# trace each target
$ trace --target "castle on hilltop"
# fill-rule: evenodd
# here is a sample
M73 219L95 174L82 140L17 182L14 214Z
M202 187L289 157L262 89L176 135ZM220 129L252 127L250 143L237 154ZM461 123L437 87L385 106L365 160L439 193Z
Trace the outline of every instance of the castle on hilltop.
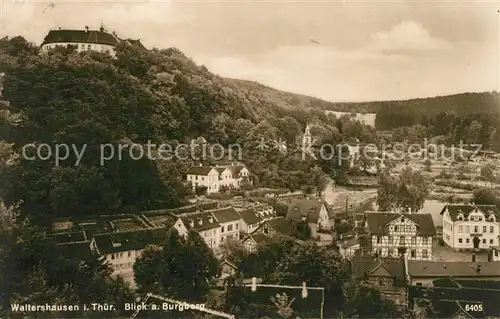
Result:
M84 30L72 30L66 29L50 30L41 45L40 48L41 53L45 52L58 46L75 46L78 52L94 50L92 51L106 52L113 56L115 55L115 48L121 43L137 46L143 49L147 49L143 45L140 40L124 39L119 38L115 32L109 33L102 24L99 30L90 30L87 25Z

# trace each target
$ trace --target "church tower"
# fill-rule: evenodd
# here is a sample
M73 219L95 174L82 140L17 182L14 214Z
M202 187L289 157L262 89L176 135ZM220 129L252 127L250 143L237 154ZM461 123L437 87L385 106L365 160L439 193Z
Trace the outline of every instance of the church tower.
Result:
M302 140L302 145L303 149L308 150L310 150L312 147L312 137L310 132L310 128L309 124L307 124L305 130Z

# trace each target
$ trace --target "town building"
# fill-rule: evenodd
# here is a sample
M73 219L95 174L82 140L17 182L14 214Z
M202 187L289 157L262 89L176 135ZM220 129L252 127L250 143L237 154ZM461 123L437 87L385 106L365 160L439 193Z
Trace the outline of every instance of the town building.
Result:
M72 30L66 29L50 30L44 39L40 47L42 53L54 48L57 46L74 46L78 52L87 51L91 51L106 52L115 57L115 48L121 43L125 43L131 45L136 45L144 49L146 49L139 40L121 39L114 33L108 33L101 24L100 30L90 30L87 25L84 30Z
M251 234L242 240L242 244L243 244L247 252L251 253L255 253L257 251L258 247L268 242L270 238L268 235L261 233L254 233L256 234Z
M500 216L497 207L493 205L457 204L448 204L440 211L443 218L443 241L449 246L456 249L487 249L492 246L499 246L500 222Z
M241 217L240 222L240 230L242 235L244 236L248 234L251 234L264 220L260 214L253 208L250 208L239 211L238 213Z
M282 217L278 217L273 219L268 220L262 223L252 234L261 234L268 235L280 234L288 236L296 236L296 231L291 221L286 218Z
M187 236L188 232L192 230L197 232L204 240L210 249L217 250L220 245L220 236L221 226L214 217L211 212L197 212L199 213L186 214L178 218L174 225L180 235Z
M287 218L297 222L306 221L310 229L312 238L317 238L320 232L324 232L330 235L335 225L334 218L330 216L324 201L315 199L302 199L298 200L293 200L290 202L287 214Z
M228 277L233 276L237 273L238 269L236 265L235 265L231 262L225 259L225 260L222 261L220 265L221 270L221 274L220 279L224 279Z
M371 256L355 256L351 261L352 272L354 279L361 281L369 286L378 290L384 297L393 301L398 305L405 305L407 300L406 287L407 283L406 280L405 263L404 256L397 258L375 258Z
M489 256L489 260L492 261L500 261L500 246L492 246L491 248L490 246Z
M482 280L495 281L500 281L500 262L462 262L433 261L417 260L408 260L406 269L409 282L410 285L421 286L434 286L433 282L437 279L443 278L452 277L456 280L467 280L478 281Z
M437 235L431 214L393 213L376 213L365 213L365 219L366 229L369 235L370 245L372 253L376 254L380 257L396 257L407 254L409 260L432 260L433 237Z
M215 221L220 224L220 244L228 240L236 240L236 241L240 239L240 223L241 216L231 207L227 207L219 209L210 211L209 212L215 217Z
M140 257L144 249L149 246L158 246L162 244L166 237L166 229L149 229L146 230L100 234L94 236L90 242L90 250L100 256L102 260L110 265L113 271L113 276L121 276L127 282L135 287L134 278L133 265L138 257Z
M187 177L187 181L191 183L194 191L198 187L206 187L206 193L216 193L220 191L224 188L231 189L239 189L245 181L251 184L250 174L249 170L243 163L235 162L225 164L207 165L200 164L193 166L186 171Z
M361 247L360 246L359 240L356 236L351 238L343 238L339 239L337 244L339 253L344 257L344 258L349 259L353 258L359 252Z

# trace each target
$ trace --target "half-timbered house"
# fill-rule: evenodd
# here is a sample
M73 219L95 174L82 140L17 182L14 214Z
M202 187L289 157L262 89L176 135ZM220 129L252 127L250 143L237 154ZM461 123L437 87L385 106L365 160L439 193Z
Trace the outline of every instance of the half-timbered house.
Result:
M371 246L372 253L376 254L380 257L396 257L406 254L409 260L432 260L432 247L433 238L436 234L434 223L430 214L392 213L365 213L366 226Z

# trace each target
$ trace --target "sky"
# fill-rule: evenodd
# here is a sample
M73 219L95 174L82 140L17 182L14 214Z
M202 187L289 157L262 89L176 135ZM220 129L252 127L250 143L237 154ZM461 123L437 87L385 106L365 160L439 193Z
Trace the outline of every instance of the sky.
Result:
M88 1L55 1L3 0L1 5L0 36L22 36L39 45L49 30L58 28L81 29L88 25L91 29L98 29L102 23L110 32L115 30L121 38L139 38L148 47L166 48L175 46L197 63L222 76L256 81L278 89L313 96L331 101L365 101L403 99L460 93L500 90L500 67L499 62L500 0L496 1L311 1L137 1L131 0L118 2Z

